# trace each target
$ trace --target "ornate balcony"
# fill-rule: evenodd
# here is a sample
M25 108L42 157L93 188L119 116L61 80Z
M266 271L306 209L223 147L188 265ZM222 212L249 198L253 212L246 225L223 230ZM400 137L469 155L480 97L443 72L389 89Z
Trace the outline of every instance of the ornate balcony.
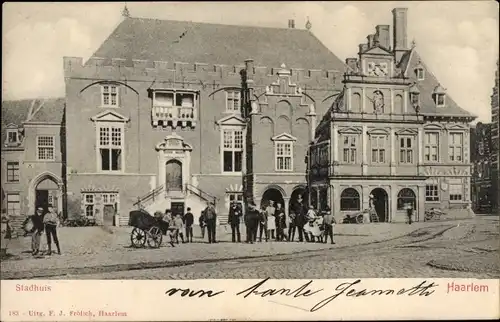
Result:
M197 111L195 107L169 106L171 107L161 106L153 106L152 111L152 120L153 126L157 126L166 127L171 126L172 128L181 127L196 127Z
M175 129L177 127L189 127L194 128L196 125L197 115L197 111L199 92L191 89L151 89L152 105L152 123L154 127L171 127Z

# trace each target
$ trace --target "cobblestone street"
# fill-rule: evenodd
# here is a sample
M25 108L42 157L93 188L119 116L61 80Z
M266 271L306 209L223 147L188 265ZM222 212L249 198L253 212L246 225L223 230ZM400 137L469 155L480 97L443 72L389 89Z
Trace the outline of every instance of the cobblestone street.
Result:
M21 252L30 238L19 239L12 244L18 248L9 248L14 258L2 262L2 274L4 279L19 278L120 279L184 279L207 278L329 278L376 277L500 277L498 253L498 217L477 217L472 220L430 222L411 225L393 224L358 225L337 225L336 245L311 243L264 242L251 245L230 243L230 235L222 226L219 230L220 244L210 245L202 242L199 237L194 244L183 244L178 247L163 246L159 249L134 249L129 247L129 228L122 228L111 232L98 228L61 228L61 238L64 242L64 255L41 258L33 258Z
M427 277L496 278L500 278L500 263L498 255L499 228L497 220L486 220L481 218L473 221L464 221L445 226L435 225L425 229L419 229L404 237L378 243L341 248L320 250L290 255L282 255L265 258L222 261L214 263L205 263L176 267L116 272L97 274L61 276L56 278L83 279L164 279L245 278L350 278L354 277L377 278Z

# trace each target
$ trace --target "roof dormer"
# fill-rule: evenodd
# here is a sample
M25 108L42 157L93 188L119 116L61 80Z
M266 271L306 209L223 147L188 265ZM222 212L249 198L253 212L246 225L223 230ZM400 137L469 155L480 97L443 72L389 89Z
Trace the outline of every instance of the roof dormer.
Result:
M441 84L438 84L434 89L432 94L434 102L435 102L437 108L438 107L443 107L447 104L445 104L446 94L446 89L441 86Z
M420 61L419 61L417 65L415 66L414 70L415 76L418 81L423 81L425 78L425 71L423 67L423 66Z

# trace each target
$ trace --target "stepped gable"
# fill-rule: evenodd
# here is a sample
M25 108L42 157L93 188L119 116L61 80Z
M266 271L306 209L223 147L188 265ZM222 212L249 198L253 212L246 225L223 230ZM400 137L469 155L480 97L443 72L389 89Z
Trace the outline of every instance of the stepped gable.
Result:
M458 116L475 118L475 116L462 108L454 101L448 93L446 93L446 103L445 107L437 107L432 97L432 94L435 88L440 85L440 83L423 61L418 53L414 48L406 55L404 55L400 64L402 71L406 71L407 77L417 84L417 86L420 91L420 96L421 108L420 113L426 115ZM425 74L424 80L417 80L414 70L420 62Z
M291 28L278 28L243 26L139 18L126 18L117 27L94 54L91 58L119 58L128 60L165 61L171 62L176 61L231 65L241 65L245 60L250 58L254 60L256 65L265 66L281 66L284 62L290 68L317 69L337 70L343 73L345 69L345 64L317 39L310 31Z

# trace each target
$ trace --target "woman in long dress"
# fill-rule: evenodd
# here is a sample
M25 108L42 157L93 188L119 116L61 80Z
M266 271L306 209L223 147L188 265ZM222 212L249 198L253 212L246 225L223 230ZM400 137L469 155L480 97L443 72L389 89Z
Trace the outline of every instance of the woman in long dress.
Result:
M275 212L276 210L274 206L274 201L270 200L269 205L266 209L267 217L267 233L270 239L275 239L276 222L275 217Z

